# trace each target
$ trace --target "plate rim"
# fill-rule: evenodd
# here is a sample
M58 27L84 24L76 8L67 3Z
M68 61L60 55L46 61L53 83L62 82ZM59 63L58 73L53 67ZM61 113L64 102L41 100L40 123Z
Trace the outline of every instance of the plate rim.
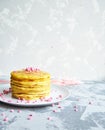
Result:
M46 106L50 105L55 104L62 101L66 99L70 96L70 93L68 89L61 86L56 85L52 84L51 87L51 89L55 89L56 90L64 92L62 93L66 95L62 98L58 99L55 101L47 102L33 103L14 103L16 102L12 103L14 102L9 102L5 100L2 100L1 95L0 98L0 102L10 105L24 107L33 107ZM7 85L4 85L0 86L0 94L1 92L1 88L2 90L6 88L8 88L6 89L10 88L10 86L6 84ZM11 99L12 101L12 99L17 101L19 99L17 99L10 97ZM50 97L49 95L48 98Z

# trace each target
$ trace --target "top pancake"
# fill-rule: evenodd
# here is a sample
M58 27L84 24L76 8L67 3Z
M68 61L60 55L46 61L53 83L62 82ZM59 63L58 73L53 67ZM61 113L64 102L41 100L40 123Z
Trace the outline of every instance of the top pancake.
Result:
M22 80L37 80L50 78L50 74L46 72L40 70L36 71L28 71L23 69L23 70L12 71L11 74L11 79Z

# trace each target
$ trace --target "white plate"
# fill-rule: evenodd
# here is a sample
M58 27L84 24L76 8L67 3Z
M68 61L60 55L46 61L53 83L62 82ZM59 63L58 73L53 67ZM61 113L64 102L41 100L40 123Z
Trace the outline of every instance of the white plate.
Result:
M11 93L5 94L4 93L2 97L1 94L3 91L4 90L9 90L9 86L10 88L9 84L6 85L4 85L0 86L0 101L7 104L18 106L32 107L33 106L44 106L53 104L61 101L69 97L69 92L66 88L58 86L52 85L51 88L51 92L50 96L42 100L38 99L40 100L25 101L27 100L20 100L13 98L12 99Z

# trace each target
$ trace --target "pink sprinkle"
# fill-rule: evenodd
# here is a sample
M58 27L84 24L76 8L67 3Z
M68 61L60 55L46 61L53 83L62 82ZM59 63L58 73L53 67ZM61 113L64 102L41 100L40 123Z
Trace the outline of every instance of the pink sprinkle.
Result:
M29 114L28 118L26 119L31 120L32 118L32 114Z
M17 102L18 103L19 103L18 99Z
M4 95L2 94L4 93L0 93L0 96Z
M62 95L59 95L60 98L62 98Z
M32 114L28 115L31 117L32 117Z
M28 67L24 70L30 72L36 71L34 72L39 72L40 70L38 68Z
M1 113L2 116L5 116L5 113Z
M27 100L27 103L30 103L30 100Z
M36 70L32 67L29 69L32 71Z
M4 121L8 121L8 118L6 117L2 120Z
M58 108L63 108L60 106L58 106Z
M73 110L77 112L79 110L76 108Z
M44 101L44 98L42 97L41 96L40 101Z
M92 104L91 100L89 103L90 104Z
M16 111L19 113L21 113L21 110Z
M5 94L8 94L9 92L9 91L5 89L6 90L3 90L4 95Z
M75 108L77 108L76 104L74 107Z
M52 107L54 107L54 103L53 102Z
M44 101L51 102L52 101L52 97L49 98Z
M36 67L35 71L38 72L41 70L37 68Z
M30 120L33 118L31 117L29 117L26 119Z
M11 109L10 112L14 112L14 109Z
M9 88L9 92L12 92L12 90L13 89Z
M26 71L30 71L30 68L28 67L24 70Z
M49 120L51 120L51 117L46 118Z
M58 112L55 110L53 110L53 112Z

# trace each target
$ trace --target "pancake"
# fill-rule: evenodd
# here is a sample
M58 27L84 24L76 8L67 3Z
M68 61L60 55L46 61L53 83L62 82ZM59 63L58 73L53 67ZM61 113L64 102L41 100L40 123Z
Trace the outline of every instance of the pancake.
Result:
M21 69L23 70L12 71L10 75L11 75L10 82L12 93L12 97L20 99L30 100L34 100L42 98L44 98L50 95L50 74L46 72L42 71L38 69L33 68L29 67L31 68Z

